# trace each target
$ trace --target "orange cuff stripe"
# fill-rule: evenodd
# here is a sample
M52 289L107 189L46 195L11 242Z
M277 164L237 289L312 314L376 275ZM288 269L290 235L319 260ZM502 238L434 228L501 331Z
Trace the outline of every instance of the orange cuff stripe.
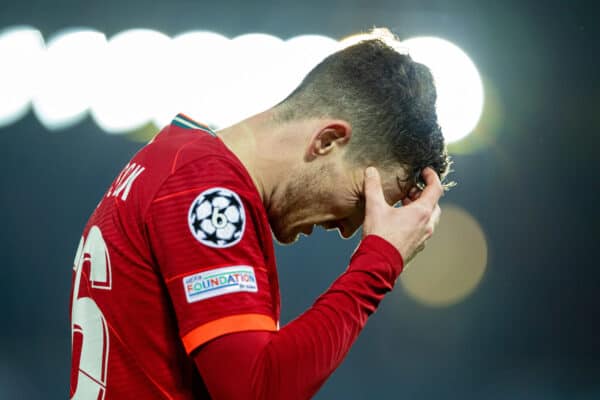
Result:
M261 330L266 331L277 331L277 326L274 320L269 316L262 314L241 314L222 318L212 321L197 327L185 335L182 339L186 352L189 354L199 346L213 339L226 334L245 331Z

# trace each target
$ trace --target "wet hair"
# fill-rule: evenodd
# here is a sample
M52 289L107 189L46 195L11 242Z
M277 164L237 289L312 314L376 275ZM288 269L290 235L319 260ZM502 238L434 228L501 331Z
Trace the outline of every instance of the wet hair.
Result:
M402 167L407 174L409 187L421 184L420 172L427 166L432 167L443 181L447 174L451 163L447 153L441 129L437 122L436 105L436 90L431 72L425 65L415 62L407 52L400 51L398 39L387 29L375 29L366 35L366 39L330 55L309 72L298 87L282 102L276 107L277 119L288 120L316 117L325 117L343 119L352 125L352 135L345 157L355 165L364 166L373 165L384 169ZM445 183L447 189L453 183Z

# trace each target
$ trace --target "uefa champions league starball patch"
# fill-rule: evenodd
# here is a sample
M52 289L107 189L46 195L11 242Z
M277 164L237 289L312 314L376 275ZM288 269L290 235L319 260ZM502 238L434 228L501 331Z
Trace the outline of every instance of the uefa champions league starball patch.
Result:
M216 187L204 191L194 199L190 207L188 215L188 224L191 232L198 241L207 246L217 248L224 248L232 246L238 243L241 239L243 235L245 227L245 213L242 201L236 193L228 189Z

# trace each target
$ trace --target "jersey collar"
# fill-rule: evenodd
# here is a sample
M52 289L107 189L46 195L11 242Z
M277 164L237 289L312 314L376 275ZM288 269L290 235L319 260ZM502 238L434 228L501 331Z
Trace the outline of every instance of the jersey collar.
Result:
M204 131L215 137L217 136L215 132L210 128L206 125L198 122L189 117L182 113L179 113L171 122L171 124L184 128L191 129L199 129Z

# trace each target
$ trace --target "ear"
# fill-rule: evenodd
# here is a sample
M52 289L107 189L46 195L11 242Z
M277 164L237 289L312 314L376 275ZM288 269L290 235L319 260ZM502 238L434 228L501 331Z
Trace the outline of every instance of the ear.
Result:
M325 124L321 124L311 137L306 155L309 160L311 160L317 157L329 154L337 147L345 145L350 140L352 132L351 126L347 121L341 120L328 120Z

